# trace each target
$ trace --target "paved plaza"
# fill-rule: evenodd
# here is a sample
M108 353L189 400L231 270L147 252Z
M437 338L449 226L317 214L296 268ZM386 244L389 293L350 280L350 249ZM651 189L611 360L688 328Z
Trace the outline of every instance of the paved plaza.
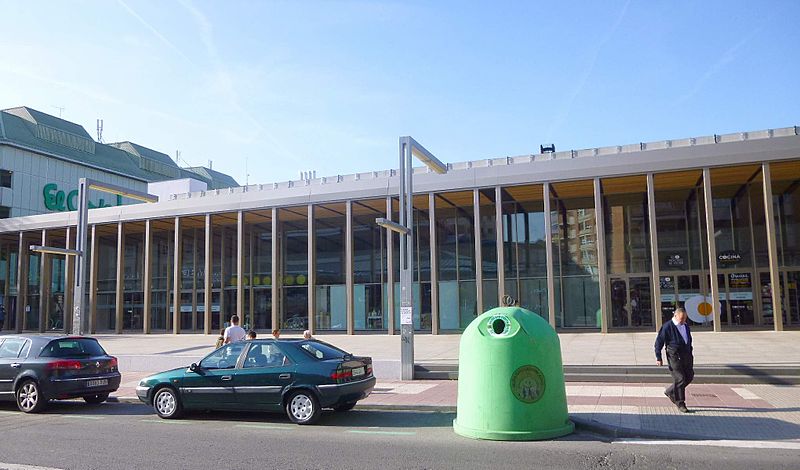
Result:
M784 441L800 444L800 385L780 385L693 384L687 390L687 405L695 413L682 415L662 393L669 380L668 369L664 367L664 383L567 383L566 388L570 415L580 427L615 437L663 437L693 439L742 439ZM399 356L399 337L380 335L351 336L341 335L319 335L320 339L330 342L356 354L371 355L376 362L376 375L380 378L372 395L358 404L359 409L425 410L435 412L452 412L456 408L458 382L425 380L407 382L380 377L379 365L391 363ZM150 373L171 367L185 366L211 351L216 337L200 335L100 335L101 342L111 353L119 356L123 377L122 386L115 396L120 401L135 401L135 387L139 380ZM699 332L694 334L696 364L753 366L762 365L800 366L800 332ZM564 365L652 365L654 361L652 346L656 333L619 333L606 335L591 333L560 333ZM415 339L416 362L457 362L460 335L417 335Z

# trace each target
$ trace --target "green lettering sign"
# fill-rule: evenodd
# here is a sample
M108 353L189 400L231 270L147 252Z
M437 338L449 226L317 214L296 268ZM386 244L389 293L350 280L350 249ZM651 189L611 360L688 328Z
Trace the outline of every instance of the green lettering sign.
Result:
M57 183L48 183L43 188L43 201L46 208L51 211L73 211L77 210L77 203L78 189L72 190L67 193L59 189ZM123 204L122 196L116 195L116 204L112 203L108 203L102 198L95 204L89 201L88 205L90 209L97 208L118 206Z

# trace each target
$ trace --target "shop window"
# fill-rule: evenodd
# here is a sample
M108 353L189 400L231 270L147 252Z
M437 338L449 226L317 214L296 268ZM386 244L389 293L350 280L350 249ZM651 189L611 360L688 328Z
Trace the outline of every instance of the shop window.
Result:
M13 172L8 170L0 170L0 187L12 188L12 178Z

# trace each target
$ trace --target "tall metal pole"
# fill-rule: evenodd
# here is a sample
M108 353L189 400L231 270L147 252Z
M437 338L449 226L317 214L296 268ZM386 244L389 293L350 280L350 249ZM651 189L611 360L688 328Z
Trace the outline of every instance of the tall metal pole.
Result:
M414 354L414 344L413 307L414 303L413 292L413 240L412 223L413 211L412 178L413 169L411 160L412 154L409 141L401 138L399 151L400 163L400 218L399 223L408 230L400 235L400 305L401 327L401 380L413 380Z
M73 291L73 312L72 335L82 335L88 331L87 322L88 318L85 314L86 310L85 305L85 292L87 259L86 255L87 251L88 211L88 187L86 178L79 179L78 198L78 214L76 244L77 258L75 264L75 285Z

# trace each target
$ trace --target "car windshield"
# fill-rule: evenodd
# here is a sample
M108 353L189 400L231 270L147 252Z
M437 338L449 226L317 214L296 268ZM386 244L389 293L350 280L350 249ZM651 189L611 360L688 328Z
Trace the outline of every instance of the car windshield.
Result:
M107 354L97 341L93 339L83 338L66 338L52 341L45 346L40 354L40 357L52 357L65 358L84 357L103 356Z
M339 359L350 355L350 354L336 347L326 343L318 341L309 341L301 343L300 348L307 352L307 353L320 360Z

